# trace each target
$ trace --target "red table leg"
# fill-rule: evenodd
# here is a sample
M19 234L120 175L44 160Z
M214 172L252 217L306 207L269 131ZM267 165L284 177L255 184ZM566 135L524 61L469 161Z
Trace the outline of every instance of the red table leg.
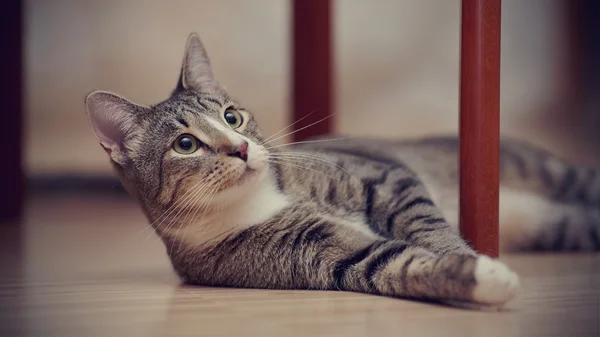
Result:
M293 117L296 121L311 113L311 117L306 119L312 122L325 118L333 112L332 77L332 27L331 23L332 7L332 0L292 0L292 7L293 25L292 29L293 33L292 59L293 67L292 77ZM293 134L293 141L299 141L317 135L330 134L334 123L333 118L329 118L314 125ZM293 126L297 130L308 124L299 123Z
M462 0L461 45L460 102L460 230L465 239L469 241L478 252L494 257L498 257L499 243L499 110L500 86L500 34L501 0Z

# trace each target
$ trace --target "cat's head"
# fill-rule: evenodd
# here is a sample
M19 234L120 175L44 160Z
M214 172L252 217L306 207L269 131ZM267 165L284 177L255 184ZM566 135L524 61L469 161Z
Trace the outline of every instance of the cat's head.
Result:
M108 155L128 192L138 198L149 217L154 218L172 206L199 203L203 196L217 196L227 194L232 198L250 191L272 175L267 150L260 144L263 140L260 130L251 113L230 97L214 78L209 59L198 35L192 34L188 39L178 84L170 98L153 106L141 106L117 95L102 91L94 91L86 97L86 109L97 138Z

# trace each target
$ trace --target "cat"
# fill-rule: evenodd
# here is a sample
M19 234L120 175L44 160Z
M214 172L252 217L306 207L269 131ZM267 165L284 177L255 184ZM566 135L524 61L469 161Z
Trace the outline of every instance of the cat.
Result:
M194 33L188 38L178 83L168 99L153 106L139 105L113 93L95 90L86 97L85 106L93 129L125 189L138 200L151 225L163 241L174 270L186 284L252 288L342 290L409 299L496 307L503 305L519 294L520 277L499 260L477 254L458 233L458 139L450 137L433 137L400 141L377 139L326 139L286 147L269 145L275 138L265 138L252 114L226 92L214 77L207 53L198 35ZM600 248L600 177L594 169L574 166L544 151L518 141L503 139L501 145L500 231L502 251L546 250L599 252Z

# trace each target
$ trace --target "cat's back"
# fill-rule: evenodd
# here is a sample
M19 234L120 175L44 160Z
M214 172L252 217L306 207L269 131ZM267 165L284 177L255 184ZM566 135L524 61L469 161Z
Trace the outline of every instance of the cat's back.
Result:
M355 179L369 179L378 175L386 168L394 167L412 174L430 188L457 189L459 177L459 154L460 144L457 136L441 136L396 140L369 138L315 138L309 142L296 145L287 150L288 153L296 153L296 160L303 159L295 164L301 166L310 165L310 170L302 172L303 175L312 175L326 185L329 181L327 177L340 175L340 168L343 168L342 172L351 174ZM501 183L510 185L516 184L522 187L538 180L539 167L543 162L556 157L544 150L523 141L504 137L500 143L500 168ZM295 175L300 174L298 170L292 170ZM325 175L313 171L323 171Z
M443 180L456 179L458 171L458 160L459 142L457 137L447 136L440 136L416 139L392 140L369 138L345 138L339 139L317 138L313 142L297 145L290 150L315 156L334 162L350 172L360 174L371 169L378 170L390 166L406 170L417 176L432 176Z
M334 205L342 199L344 204L369 193L368 189L374 189L376 194L393 194L393 184L408 180L421 182L430 188L447 186L454 190L458 177L458 141L451 137L430 138L398 141L380 139L358 138L332 139L323 138L293 146L280 151L273 155L274 161L279 164L283 187L287 191L305 200L318 201L325 205Z

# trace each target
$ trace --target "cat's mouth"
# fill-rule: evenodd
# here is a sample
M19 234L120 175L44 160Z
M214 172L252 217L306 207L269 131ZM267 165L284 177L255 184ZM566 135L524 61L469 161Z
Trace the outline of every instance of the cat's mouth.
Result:
M264 168L264 156L263 152L254 150L253 153L250 153L247 161L238 164L237 174L237 178L233 184L238 186L246 183L258 177L260 173Z
M238 179L238 183L242 183L249 179L257 173L257 170L251 168L250 166L246 165L246 167Z

